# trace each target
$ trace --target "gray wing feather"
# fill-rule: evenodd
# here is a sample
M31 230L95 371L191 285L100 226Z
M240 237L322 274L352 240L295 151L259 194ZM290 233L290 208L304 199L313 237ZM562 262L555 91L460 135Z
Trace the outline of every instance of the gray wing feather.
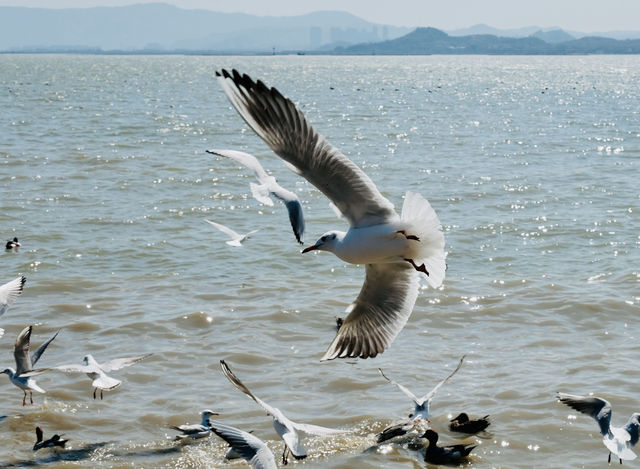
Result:
M414 395L409 389L393 380L387 377L382 370L383 369L378 368L378 370L382 376L383 377L390 383L396 386L397 387L408 397L417 405L422 405L423 403L418 400L417 396Z
M142 361L153 355L152 353L140 356L114 359L110 361L100 365L103 371L106 372L117 370L133 365Z
M557 397L561 402L570 407L595 419L600 427L601 434L604 436L610 434L611 407L610 403L604 399L596 397L588 397L563 393L558 393Z
M428 393L420 399L420 405L427 401L430 401L435 395L441 386L447 382L451 377L457 373L462 366L462 365L466 356L467 355L463 355L460 360L456 368L444 379L439 383Z
M248 433L233 427L215 422L211 422L211 428L216 434L227 442L235 452L250 463L253 468L258 469L278 469L273 454L266 444L256 437Z
M20 375L25 372L32 370L32 363L29 356L30 340L32 329L33 326L28 326L21 331L16 340L14 348L14 356L16 364L16 375Z
M34 366L51 342L56 338L60 331L57 331L53 336L40 346L32 356L31 361L31 366Z

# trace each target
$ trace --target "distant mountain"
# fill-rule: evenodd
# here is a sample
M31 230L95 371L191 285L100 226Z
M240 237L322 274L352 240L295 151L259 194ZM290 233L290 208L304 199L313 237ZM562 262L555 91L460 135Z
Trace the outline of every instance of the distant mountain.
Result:
M532 36L541 31L544 33L562 30L560 27L544 28L536 26L530 26L521 28L507 29L502 29L496 28L483 24L478 24L467 28L445 31L452 36L462 36L484 34L488 34L503 37L512 37L516 38ZM627 39L640 39L640 30L634 31L617 31L595 32L585 32L565 30L565 32L574 38L591 37L604 37L622 40ZM559 41L549 41L553 43Z
M530 36L543 29L536 26L530 26L521 28L507 29L502 29L496 28L483 24L477 24L470 27L447 31L450 36L488 35L492 35L500 37L522 38Z
M167 4L153 3L118 7L55 9L12 7L0 7L0 51L13 51L38 49L49 50L117 50L128 51L149 49L158 50L185 50L243 52L266 52L286 50L313 50L332 43L352 44L390 39L406 34L411 29L370 23L348 13L331 11L318 12L292 17L263 17L244 14L223 13L206 10L186 10Z
M628 40L617 40L609 38L595 37L586 37L562 42L550 43L533 36L517 38L500 37L486 34L463 36L451 36L440 30L433 28L418 28L409 34L392 40L374 43L369 43L339 48L332 52L336 54L346 54L363 55L376 54L380 55L465 54L517 54L521 55L564 54L640 54L640 39Z
M559 43L569 41L576 38L561 29L554 29L545 31L540 30L531 35L531 37L535 37L540 39L548 43Z

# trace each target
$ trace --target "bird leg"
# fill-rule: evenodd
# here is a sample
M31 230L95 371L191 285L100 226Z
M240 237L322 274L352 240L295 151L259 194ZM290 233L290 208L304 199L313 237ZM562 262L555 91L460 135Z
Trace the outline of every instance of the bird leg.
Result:
M96 396L97 388L94 388L93 397L95 400L96 398Z
M22 391L24 392L23 402L22 405L25 406L26 406L26 399L27 393L26 391Z
M284 449L282 459L282 461L283 465L287 465L288 463L287 457L288 449L285 442Z
M407 235L405 230L400 230L395 233L400 234L401 234L405 236L406 239L420 241L419 237L414 235Z
M101 394L100 397L101 395L101 400L103 400L103 389L101 389Z
M419 266L417 266L413 260L414 259L410 259L404 258L404 260L410 263L414 268L414 269L427 275L427 276L431 276L430 275L426 268L424 263Z
M35 403L33 401L33 395L31 390L30 393L30 402L31 404Z
M608 458L608 464L610 464L611 460L611 453L609 453Z

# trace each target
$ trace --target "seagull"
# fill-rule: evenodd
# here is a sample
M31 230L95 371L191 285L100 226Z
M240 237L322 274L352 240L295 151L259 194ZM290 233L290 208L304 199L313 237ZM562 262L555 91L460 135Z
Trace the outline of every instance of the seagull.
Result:
M176 440L187 438L198 439L209 436L211 432L211 426L210 418L213 416L218 416L219 414L210 410L203 410L201 414L202 419L200 424L187 424L176 426L169 426L173 429L182 432L182 434L176 436Z
M42 372L53 369L68 372L75 372L86 373L89 378L93 380L91 385L94 387L93 398L96 399L96 393L100 389L100 398L103 399L103 391L111 391L120 385L122 381L111 377L106 374L108 372L118 370L135 364L149 357L154 354L148 354L134 357L114 359L102 364L98 363L90 353L83 358L83 365L76 364L55 366L50 368L40 369L35 371Z
M33 447L33 452L43 448L48 448L59 447L64 448L68 440L62 439L60 435L56 434L49 439L43 441L43 431L41 427L37 426L35 430L37 440Z
M236 71L222 70L215 73L229 100L246 122L288 166L315 186L330 199L350 225L349 231L329 231L322 235L315 244L304 249L303 253L319 250L332 252L344 262L365 265L365 280L357 300L347 309L348 315L322 359L374 357L388 348L407 322L417 298L421 273L434 289L441 285L445 275L444 237L437 215L427 200L417 193L407 192L400 217L395 211L392 203L382 196L370 178L356 165L313 129L300 110L277 90Z
M428 421L430 418L429 408L431 401L441 386L447 382L452 376L456 374L463 364L466 355L463 355L458 364L455 370L439 383L427 394L420 398L417 397L404 386L388 378L380 368L378 370L383 377L392 384L396 386L407 396L414 402L414 412L408 416L413 421L424 420Z
M450 421L449 427L451 431L472 434L478 433L486 429L490 425L489 416L487 415L481 418L475 419L470 419L468 415L463 412Z
M14 356L16 364L16 370L11 368L7 368L1 372L7 374L13 384L23 390L24 396L22 405L26 406L26 401L27 391L30 395L30 403L33 404L32 392L35 391L42 393L46 392L38 386L32 376L39 374L43 371L33 370L33 367L37 362L50 343L57 337L59 331L55 333L52 337L40 346L31 357L29 352L30 346L30 339L33 326L28 326L21 331L16 340L14 350Z
M233 451L249 462L254 469L278 469L273 454L266 444L252 434L245 432L233 427L215 422L211 424L211 430L228 443Z
M15 279L1 286L0 287L0 317L6 312L8 308L23 291L23 287L27 279L23 276ZM0 337L4 336L4 329L0 328Z
M260 184L250 183L250 187L254 198L265 205L270 206L274 205L270 197L272 195L283 202L288 211L289 219L296 239L301 245L305 227L302 206L298 197L296 194L281 187L276 181L275 177L268 175L255 156L247 153L233 150L207 150L208 153L233 159L239 163L254 171L255 176Z
M461 463L477 445L470 445L460 444L444 446L437 446L438 438L439 438L438 433L431 429L428 429L422 437L427 439L429 442L425 455L425 461L434 464L454 464Z
M241 246L243 242L258 230L254 230L249 232L245 234L240 234L225 226L221 224L205 219L205 221L227 235L233 239L226 241L226 244L237 247Z
M232 372L224 360L220 362L223 373L228 380L238 389L246 394L263 408L273 419L273 424L276 431L283 440L285 444L282 460L285 465L287 464L287 457L290 452L297 459L305 459L307 455L297 431L319 436L325 436L343 434L348 433L348 431L328 428L314 425L297 423L289 419L278 409L267 404L263 401L255 396L251 392Z
M7 241L5 246L6 250L10 250L14 248L20 247L22 245L18 242L18 238L16 237L15 237L11 240L9 240Z
M561 402L578 411L594 418L600 427L600 431L603 436L603 442L609 451L608 461L610 464L612 452L618 458L621 465L623 460L633 460L637 457L631 448L638 442L640 435L640 413L633 413L624 427L615 427L610 424L612 411L610 403L604 399L596 397L590 397L561 393L557 393L557 397Z

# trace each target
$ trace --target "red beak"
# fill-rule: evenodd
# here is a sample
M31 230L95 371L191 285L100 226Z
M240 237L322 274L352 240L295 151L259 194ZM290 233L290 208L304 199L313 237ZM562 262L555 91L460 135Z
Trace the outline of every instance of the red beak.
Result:
M313 246L309 246L302 250L301 253L306 253L310 251L318 249L319 248L315 245L311 245Z

